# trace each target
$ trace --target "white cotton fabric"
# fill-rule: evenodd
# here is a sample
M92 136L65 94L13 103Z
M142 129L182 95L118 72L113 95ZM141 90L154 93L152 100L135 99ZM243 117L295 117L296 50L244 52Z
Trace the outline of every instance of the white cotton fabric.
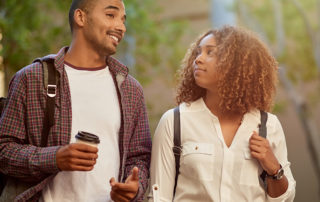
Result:
M203 201L226 202L245 201L264 202L293 201L296 183L292 175L287 157L287 151L285 137L280 123L276 116L272 114L268 114L267 128L268 132L267 138L276 157L283 167L289 183L287 191L282 195L276 198L272 198L268 196L259 181L259 174L263 171L258 161L252 158L249 149L249 139L255 130L258 132L258 125L260 122L260 111L254 110L244 115L243 121L236 134L230 147L226 146L221 130L218 118L207 108L202 98L200 99L188 105L184 103L180 105L181 129L181 142L183 146L180 163L180 173L178 180L176 192L174 200L172 200L175 175L175 164L174 155L172 150L173 144L173 109L166 112L162 117L156 130L153 140L151 167L151 190L149 196L149 201L161 202L178 201L188 202Z
M41 200L47 202L75 202L102 202L111 201L110 196L110 188L109 181L111 177L118 178L120 162L119 149L118 145L119 140L118 135L121 120L119 103L116 88L111 74L108 67L102 68L98 70L81 70L65 65L65 69L68 77L71 95L72 115L72 130L70 143L74 143L77 132L82 130L99 136L100 140L97 162L93 170L89 172L75 171L66 172L64 171L58 173L55 177L52 182L47 185L42 192L42 196Z

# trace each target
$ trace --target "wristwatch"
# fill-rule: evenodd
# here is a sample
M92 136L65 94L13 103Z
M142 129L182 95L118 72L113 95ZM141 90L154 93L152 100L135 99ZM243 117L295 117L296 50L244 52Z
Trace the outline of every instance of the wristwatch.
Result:
M272 179L277 180L283 179L282 178L284 174L284 171L280 163L280 168L277 172L277 173L273 175L269 175L266 171L264 171L266 175L265 176Z

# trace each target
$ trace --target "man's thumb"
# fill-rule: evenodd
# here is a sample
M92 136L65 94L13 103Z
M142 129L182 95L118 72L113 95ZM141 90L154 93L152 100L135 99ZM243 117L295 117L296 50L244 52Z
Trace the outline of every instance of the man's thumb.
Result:
M132 179L131 177L132 181L139 181L139 172L138 174L139 170L138 167L134 167L132 170Z

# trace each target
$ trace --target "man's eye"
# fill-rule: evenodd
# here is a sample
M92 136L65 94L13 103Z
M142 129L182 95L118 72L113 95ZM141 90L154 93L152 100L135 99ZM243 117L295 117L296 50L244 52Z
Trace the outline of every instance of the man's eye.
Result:
M112 14L105 14L109 17L114 18L114 15Z

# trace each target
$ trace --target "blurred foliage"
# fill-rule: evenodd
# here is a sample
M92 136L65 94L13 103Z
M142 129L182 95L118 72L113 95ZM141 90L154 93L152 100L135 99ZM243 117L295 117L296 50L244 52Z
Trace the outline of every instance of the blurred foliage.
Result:
M3 57L6 76L6 88L12 74L30 63L36 58L52 53L56 53L62 46L66 46L70 43L71 37L68 21L68 13L71 0L58 0L54 1L50 0L29 0L25 1L11 0L0 0L0 31L3 35L3 39L1 42L4 48L0 53ZM131 74L145 87L152 84L152 80L159 79L168 86L172 86L176 70L179 66L185 50L179 46L186 24L184 21L164 20L160 18L161 11L152 0L137 1L131 0L125 2L127 17L126 25L127 31L125 39L120 43L116 56L123 62L129 56L133 62L129 63L129 69ZM164 110L154 109L163 103L157 103L157 98L146 99L152 132Z
M72 0L62 1L40 0L17 1L19 0L0 0L0 29L3 34L2 46L4 47L1 53L4 59L4 67L14 72L33 61L37 57L56 52L63 46L68 45L71 38L69 31L68 16L68 10ZM179 22L166 22L154 18L160 11L154 4L153 0L146 0L142 1L125 1L127 16L127 31L126 35L133 36L135 41L135 47L133 55L136 61L133 73L141 83L148 83L156 73L167 72L173 73L179 64L179 58L181 58L182 52L177 45L182 32L183 23ZM126 52L128 44L124 41L119 48L119 51ZM166 46L170 46L170 50L165 49Z
M142 1L125 1L127 16L127 36L134 36L135 49L133 55L135 59L134 69L131 73L144 85L149 84L153 78L163 76L169 74L173 75L180 63L183 53L179 45L179 43L185 27L185 22L179 21L167 21L157 18L161 12L160 8L155 5L153 0L146 0ZM127 43L121 43L119 50L122 51L126 51ZM172 80L168 78L167 82L172 82Z
M280 4L282 21L283 21L283 28L285 36L285 49L277 58L278 62L286 67L287 74L291 81L297 86L303 84L318 85L319 87L319 81L320 73L318 70L314 56L315 52L312 40L308 34L306 27L305 21L292 0L277 0ZM278 42L276 39L276 34L277 30L275 23L274 8L272 4L272 0L255 1L247 0L242 0L237 2L244 4L248 9L250 16L256 20L266 34L271 46L269 47L274 48ZM320 3L316 0L310 0L306 1L302 0L297 0L303 10L305 15L311 26L316 36L320 38L320 19L316 16L320 16L320 11L317 6ZM301 92L306 98L306 100L310 100L310 104L314 105L320 103L320 95L319 91L320 87L312 88L313 92ZM274 109L279 110L279 106L277 104ZM283 109L284 104L281 104L281 112Z
M66 45L69 38L68 29L65 24L67 17L67 12L63 12L67 6L67 1L42 1L30 0L26 1L12 0L2 0L0 3L0 29L3 35L2 43L3 47L1 54L4 60L4 66L6 69L14 72L31 62L36 58L57 50L59 46Z
M307 81L313 80L317 78L317 69L313 55L312 42L307 34L307 30L305 29L305 25L299 13L291 0L279 0L281 4L282 10L283 25L284 25L286 49L281 56L277 58L280 63L284 63L289 67L288 71L290 78L294 81L302 80ZM242 0L241 2L247 5L250 10L252 16L254 16L267 34L267 36L271 43L276 43L275 38L276 31L274 15L274 11L272 5L271 0L258 1ZM316 0L310 0L306 1L299 0L309 18L314 19L312 22L314 27L316 27L318 22L315 17L317 11Z

